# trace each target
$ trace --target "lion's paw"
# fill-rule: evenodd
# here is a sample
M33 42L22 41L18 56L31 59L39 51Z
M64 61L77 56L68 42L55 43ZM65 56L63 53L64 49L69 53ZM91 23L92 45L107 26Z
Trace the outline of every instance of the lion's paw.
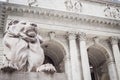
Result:
M38 67L36 71L38 72L42 72L41 71L43 72L50 73L55 73L56 71L55 67L51 64L49 63L42 65L39 67Z
M13 72L17 70L18 70L18 68L16 64L14 63L7 63L3 65L3 67L2 65L0 69L4 72Z

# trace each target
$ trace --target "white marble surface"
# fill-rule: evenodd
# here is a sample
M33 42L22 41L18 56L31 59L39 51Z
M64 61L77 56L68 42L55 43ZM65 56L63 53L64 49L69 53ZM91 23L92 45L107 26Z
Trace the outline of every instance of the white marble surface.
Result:
M106 18L114 19L116 18L110 17L106 17L104 11L107 6L106 5L107 3L102 4L102 3L99 2L97 3L93 1L92 3L92 1L88 1L82 0L80 1L82 5L82 9L79 13L79 11L71 10L67 10L65 5L65 1L67 0L37 0L36 4L39 6L34 6L33 4L34 7L38 7L50 9L58 10L62 11L71 12L79 14L82 14L94 16ZM24 5L28 5L28 0L9 0L9 3L19 4ZM74 4L76 0L71 0L72 5L74 5ZM35 0L30 0L33 1ZM113 7L115 6L110 6ZM118 6L117 8L119 8Z

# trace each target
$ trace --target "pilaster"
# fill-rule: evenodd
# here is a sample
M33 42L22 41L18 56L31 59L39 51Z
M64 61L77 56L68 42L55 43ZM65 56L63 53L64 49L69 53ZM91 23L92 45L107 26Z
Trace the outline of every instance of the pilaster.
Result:
M71 66L72 76L72 80L82 80L81 69L80 65L81 66L79 59L79 54L77 48L76 38L76 34L74 33L68 32L67 35L68 35L69 45L69 49L71 62Z
M110 40L112 45L112 49L115 61L116 68L117 70L119 80L120 78L120 63L119 65L120 61L120 53L118 45L118 38L114 36L115 37L111 37Z
M108 59L106 63L107 63L108 69L108 75L109 73L110 80L119 80L118 77L116 69L115 62L114 60Z

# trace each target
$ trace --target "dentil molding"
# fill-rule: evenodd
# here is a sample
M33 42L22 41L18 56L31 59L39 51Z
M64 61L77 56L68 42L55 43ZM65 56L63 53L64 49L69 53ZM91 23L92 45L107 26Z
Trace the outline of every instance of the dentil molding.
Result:
M2 8L6 11L7 11L8 14L6 15L9 15L13 13L13 12L16 13L14 12L19 13L25 13L37 15L35 14L39 15L37 16L42 15L50 17L55 17L60 18L73 20L85 22L90 23L95 23L99 24L110 25L119 26L120 25L119 20L110 19L99 17L92 16L81 14L73 13L62 11L55 10L51 9L40 8L36 7L31 7L23 5L14 4L8 3L4 3L0 2L0 5L4 5L4 8Z

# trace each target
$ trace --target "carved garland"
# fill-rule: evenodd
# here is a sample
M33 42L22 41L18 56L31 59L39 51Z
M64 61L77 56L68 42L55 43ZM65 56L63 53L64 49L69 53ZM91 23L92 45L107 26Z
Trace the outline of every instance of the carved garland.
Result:
M13 12L25 13L29 13L39 15L51 16L60 18L71 19L79 21L87 22L92 23L104 24L109 25L118 25L116 26L120 25L119 21L115 20L117 21L113 20L105 19L103 21L103 18L97 18L97 19L92 16L88 16L79 14L71 13L60 11L53 10L41 8L30 7L18 5L12 4L5 4L4 7L8 14L9 12L9 14Z
M108 17L118 19L120 19L120 9L118 7L107 5L105 9L104 10L105 16Z
M79 0L75 0L73 3L71 0L67 0L64 2L66 9L66 10L76 12L81 12L82 10L82 5L80 1Z

